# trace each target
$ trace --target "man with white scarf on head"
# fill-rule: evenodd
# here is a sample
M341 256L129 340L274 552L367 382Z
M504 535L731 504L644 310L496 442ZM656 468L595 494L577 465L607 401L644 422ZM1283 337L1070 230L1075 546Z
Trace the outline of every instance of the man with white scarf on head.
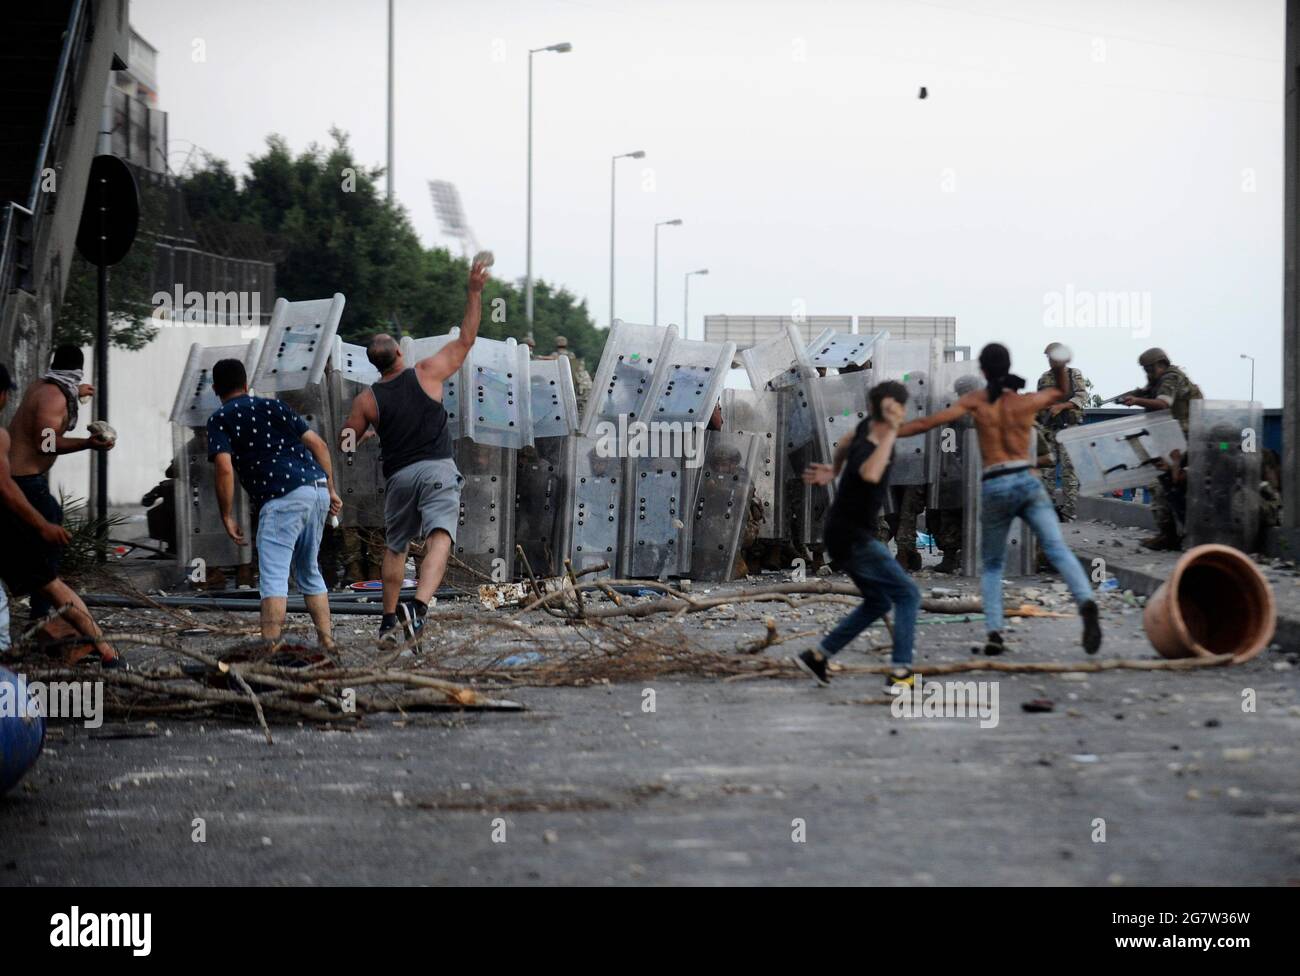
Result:
M110 450L114 445L115 438L95 433L88 437L67 436L77 423L79 402L93 395L93 387L83 382L85 356L77 345L64 344L55 349L49 370L26 390L8 427L12 440L10 459L12 478L32 506L51 524L62 525L62 507L49 490L49 472L58 456L85 450ZM30 558L45 560L57 576L63 549L62 545L47 545L39 552L33 552ZM33 594L30 614L34 622L54 609L42 594Z

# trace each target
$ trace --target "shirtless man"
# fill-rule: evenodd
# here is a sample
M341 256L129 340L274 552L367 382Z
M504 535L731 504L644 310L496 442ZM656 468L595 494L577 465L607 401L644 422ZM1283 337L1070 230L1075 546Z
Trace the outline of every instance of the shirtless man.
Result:
M57 554L69 541L68 532L58 524L58 504L54 502L53 519L33 503L11 474L11 439L9 430L0 427L0 540L0 576L15 595L31 594L34 607L39 596L47 606L64 608L63 619L79 634L90 639L72 648L67 659L70 665L96 651L104 667L116 666L120 660L109 644L102 639L102 634L82 601L57 574ZM6 369L0 365L0 411L4 408L13 385ZM31 402L43 399L29 395L19 413ZM18 455L18 442L13 442L13 454Z
M460 496L463 480L454 462L454 444L442 402L443 382L458 372L477 337L481 314L481 294L489 272L484 264L471 267L467 301L459 334L435 354L408 366L395 339L384 333L373 337L367 347L367 358L380 371L381 379L354 399L350 415L340 432L340 449L353 452L372 426L380 440L385 481L385 549L382 566L382 617L378 638L383 643L397 643L399 622L408 639L418 639L429 605L442 581L459 519ZM398 603L409 545L416 540L425 543L414 599Z
M1083 645L1088 654L1096 653L1101 643L1099 613L1086 573L1064 542L1055 510L1039 478L1035 477L1028 449L1036 414L1070 398L1069 353L1062 345L1050 358L1055 386L1030 394L1019 394L1025 380L1010 373L1010 354L1004 346L995 343L985 346L978 359L988 388L965 393L952 407L902 425L898 432L899 439L952 423L971 413L975 424L984 466L982 478L982 596L988 634L984 653L997 655L1004 650L1002 588L1006 543L1012 521L1019 516L1031 526L1048 558L1063 577L1075 599L1084 622Z

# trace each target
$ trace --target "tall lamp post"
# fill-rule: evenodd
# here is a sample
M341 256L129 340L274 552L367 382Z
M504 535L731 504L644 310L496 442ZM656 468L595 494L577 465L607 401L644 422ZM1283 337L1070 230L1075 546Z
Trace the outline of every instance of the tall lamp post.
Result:
M640 159L645 157L645 151L640 150L632 152L616 155L611 158L611 210L610 233L610 252L609 323L611 328L615 318L615 215L616 211L615 188L616 164L617 160L625 158Z
M1249 359L1251 366L1250 401L1254 402L1254 386L1255 364L1255 357L1245 354L1241 354L1239 358Z
M532 183L533 105L533 54L541 52L567 53L572 50L572 46L568 41L536 49L530 49L528 53L527 156L527 205L525 307L528 339L533 339L534 305L532 267Z
M680 218L656 223L654 229L654 264L653 287L653 325L658 326L658 315L657 311L658 297L658 242L659 228L663 226L680 226L683 222Z
M694 275L708 275L708 268L687 272L684 277L684 303L683 326L683 333L682 338L689 338L689 287L690 277Z

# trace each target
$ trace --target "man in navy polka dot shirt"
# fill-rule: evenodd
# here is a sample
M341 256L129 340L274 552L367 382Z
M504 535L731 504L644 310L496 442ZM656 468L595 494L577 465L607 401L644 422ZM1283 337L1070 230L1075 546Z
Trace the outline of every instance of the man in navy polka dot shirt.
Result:
M262 636L269 641L279 640L286 613L290 569L304 598L323 647L333 647L327 587L318 567L318 554L327 515L337 515L343 506L334 486L329 451L325 443L294 410L279 401L249 395L244 364L235 358L219 361L212 371L212 386L223 405L207 422L208 452L216 467L216 489L223 522L229 537L241 546L247 543L233 515L235 474L257 509L257 543L260 583Z

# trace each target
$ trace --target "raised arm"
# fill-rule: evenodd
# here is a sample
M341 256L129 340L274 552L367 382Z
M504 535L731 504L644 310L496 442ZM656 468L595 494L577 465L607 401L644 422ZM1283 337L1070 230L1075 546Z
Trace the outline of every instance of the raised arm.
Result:
M459 335L432 356L419 360L415 366L422 380L442 381L454 375L463 363L469 351L476 340L481 318L481 307L482 291L488 277L487 267L476 263L471 269L469 279L469 291Z
M959 420L971 410L973 405L968 399L975 394L968 393L951 406L933 414L910 421L901 425L897 433L898 438L904 438L923 433L935 427L953 423Z

